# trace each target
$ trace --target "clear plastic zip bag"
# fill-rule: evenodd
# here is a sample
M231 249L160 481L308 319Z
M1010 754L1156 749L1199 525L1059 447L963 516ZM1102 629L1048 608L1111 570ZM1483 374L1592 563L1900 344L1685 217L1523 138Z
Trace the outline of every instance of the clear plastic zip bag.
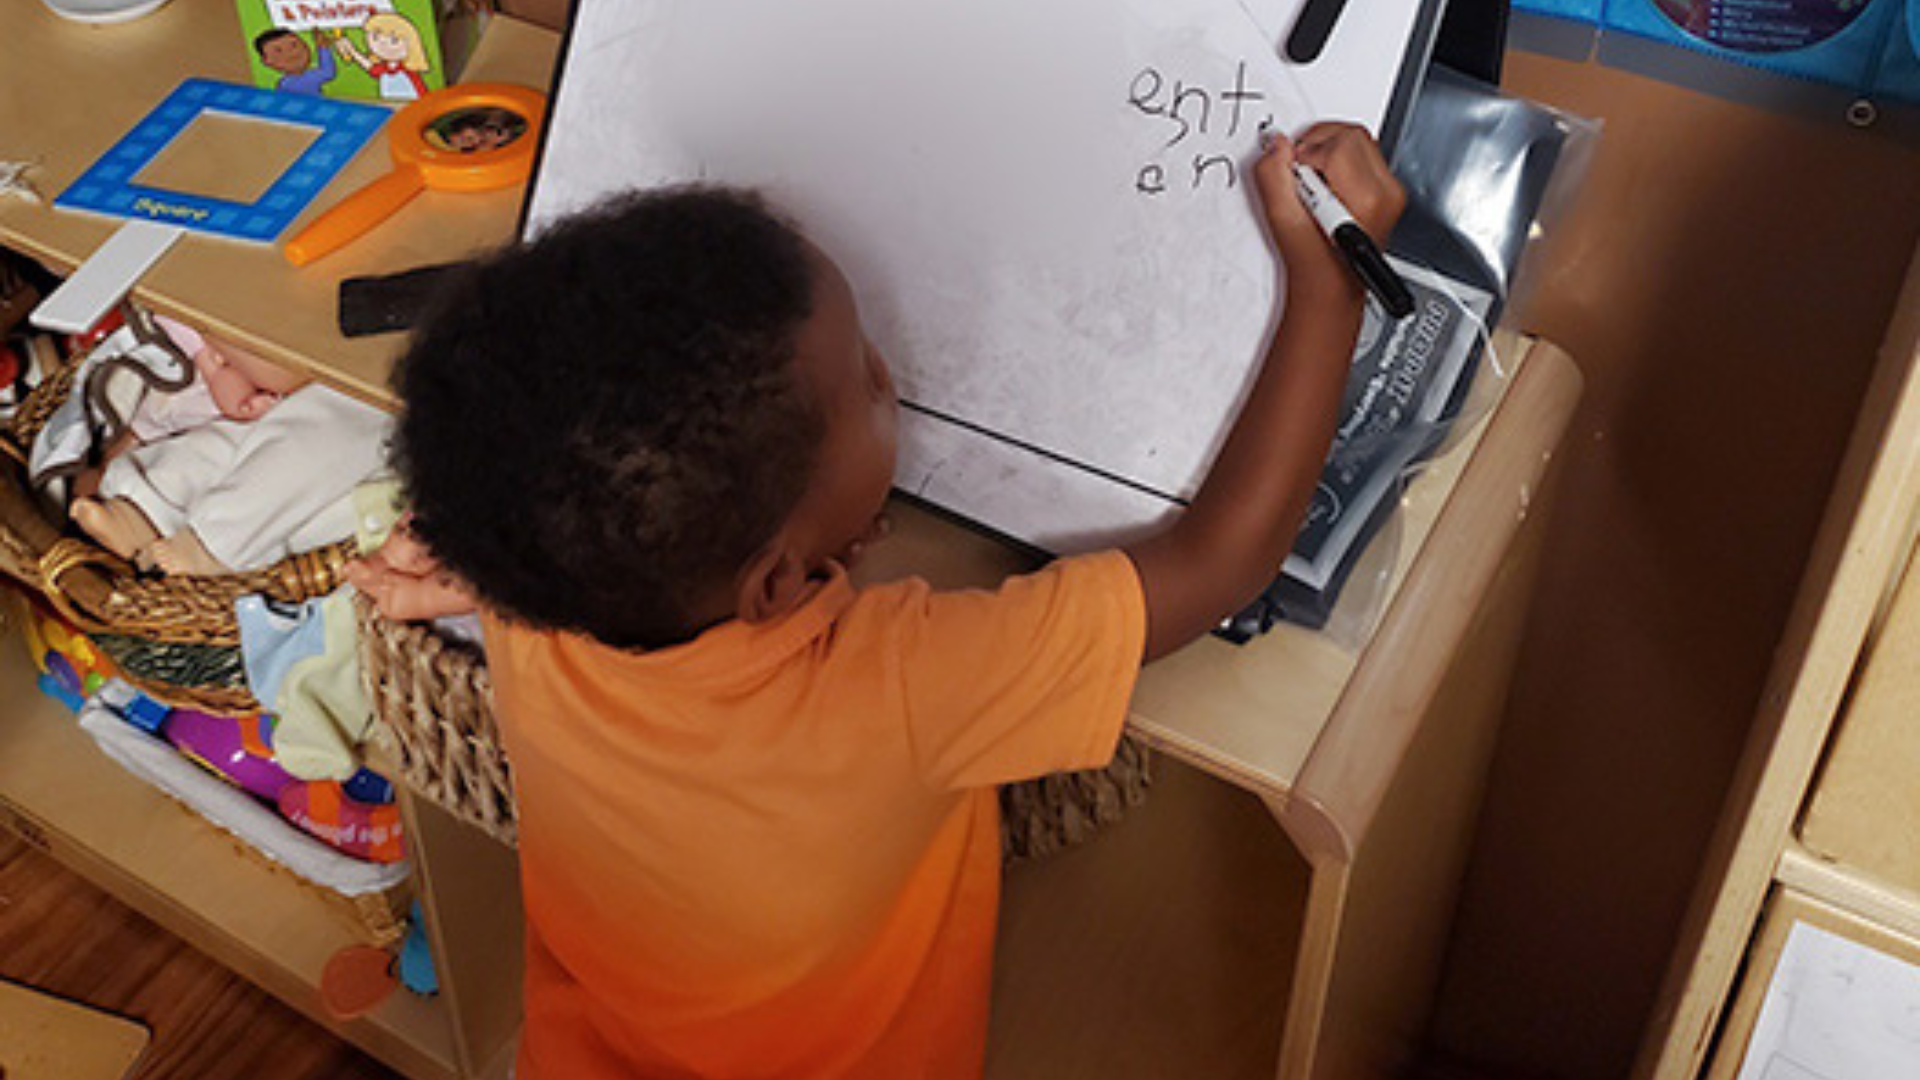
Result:
M1404 320L1390 320L1371 301L1357 346L1335 440L1297 543L1281 574L1259 599L1221 626L1221 636L1244 642L1283 620L1317 630L1355 651L1369 641L1385 609L1399 555L1401 510L1409 484L1427 462L1444 453L1478 425L1497 403L1514 373L1495 347L1492 329L1524 303L1525 265L1561 220L1583 181L1599 131L1599 124L1503 94L1494 88L1435 67L1393 157L1393 169L1409 192L1408 208L1386 246L1391 260L1415 293L1416 312Z

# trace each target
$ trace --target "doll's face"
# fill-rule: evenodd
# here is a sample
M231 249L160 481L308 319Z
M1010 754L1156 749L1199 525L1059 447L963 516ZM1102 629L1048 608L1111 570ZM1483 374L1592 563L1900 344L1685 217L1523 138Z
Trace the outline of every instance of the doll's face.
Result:
M308 382L306 377L279 367L229 342L207 337L194 357L195 364L221 414L228 419L250 423L263 417L285 397Z

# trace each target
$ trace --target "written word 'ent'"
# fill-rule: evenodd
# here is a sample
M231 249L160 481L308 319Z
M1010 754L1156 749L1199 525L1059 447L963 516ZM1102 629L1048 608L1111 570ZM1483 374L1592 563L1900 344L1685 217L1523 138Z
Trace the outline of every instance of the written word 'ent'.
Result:
M1237 183L1237 167L1232 157L1218 151L1221 145L1239 138L1243 129L1254 130L1271 124L1273 119L1261 106L1267 95L1247 83L1247 64L1238 62L1231 85L1216 90L1170 78L1154 66L1145 68L1135 75L1128 88L1128 104L1142 114L1162 120L1168 138L1161 150L1170 151L1191 138L1213 144L1212 153L1203 145L1192 156L1189 176L1191 189L1199 189L1210 174L1219 176L1229 189ZM1152 162L1143 166L1136 175L1135 189L1148 196L1166 193L1172 182L1168 165Z

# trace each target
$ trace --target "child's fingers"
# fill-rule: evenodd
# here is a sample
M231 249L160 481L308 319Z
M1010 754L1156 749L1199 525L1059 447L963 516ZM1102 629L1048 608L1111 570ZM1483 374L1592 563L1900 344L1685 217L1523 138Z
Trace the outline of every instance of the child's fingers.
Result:
M451 615L472 613L478 609L477 601L463 583L449 575L413 576L397 573L370 558L348 563L345 573L350 584L369 597L383 616L396 621L420 621Z
M1325 174L1330 171L1352 170L1376 177L1387 175L1384 160L1379 154L1377 145L1364 128L1348 124L1322 123L1309 130L1299 141L1297 155L1301 163L1317 168Z
M1303 156L1309 153L1316 153L1321 149L1356 132L1364 133L1364 129L1352 124L1333 121L1323 121L1310 126L1306 131L1302 132L1296 141L1299 150Z
M1337 195L1365 228L1377 234L1389 231L1404 207L1405 197L1403 189L1391 172L1374 139L1364 128L1346 124L1318 124L1302 137L1299 155L1300 162L1319 171Z
M1269 221L1275 230L1282 233L1303 227L1313 228L1312 219L1299 197L1293 172L1295 157L1294 144L1283 135L1268 132L1264 150L1255 167L1255 180Z
M439 567L439 563L429 547L412 531L410 520L403 520L402 524L392 531L377 553L384 563L400 573L416 576L421 576L435 572Z

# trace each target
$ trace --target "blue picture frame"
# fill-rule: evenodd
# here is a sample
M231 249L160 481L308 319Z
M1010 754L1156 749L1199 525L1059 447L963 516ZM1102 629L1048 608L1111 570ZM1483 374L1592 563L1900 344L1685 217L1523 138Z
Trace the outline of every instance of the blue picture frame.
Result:
M195 78L182 83L55 199L55 207L170 224L180 228L254 243L271 243L299 215L382 126L391 114L381 107ZM137 184L133 179L197 118L211 112L320 129L320 134L255 201L245 203Z

